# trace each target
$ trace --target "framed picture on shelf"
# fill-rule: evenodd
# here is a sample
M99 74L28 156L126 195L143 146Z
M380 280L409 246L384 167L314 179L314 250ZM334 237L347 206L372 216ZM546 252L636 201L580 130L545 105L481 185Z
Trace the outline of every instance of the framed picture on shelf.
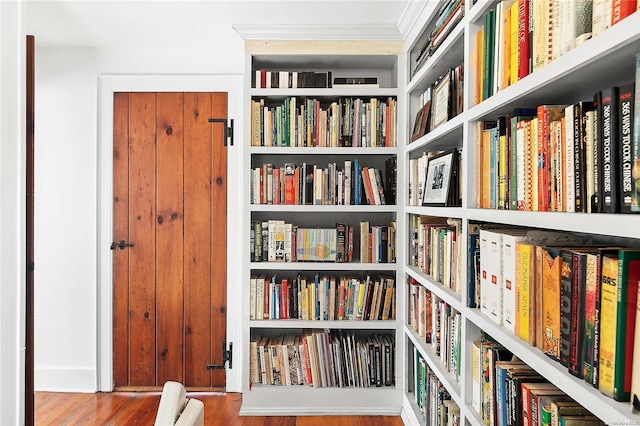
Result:
M417 112L412 133L411 142L415 141L424 135L429 131L428 124L429 126L431 107L431 102L429 99L421 109Z
M456 150L452 149L437 154L429 158L426 170L426 176L424 180L424 185L422 193L422 205L427 206L448 206L450 199L449 194L450 190L452 173L454 165Z
M451 89L451 74L449 71L443 75L435 85L433 94L434 98L433 121L432 129L435 128L449 120L450 103L451 101L450 97Z

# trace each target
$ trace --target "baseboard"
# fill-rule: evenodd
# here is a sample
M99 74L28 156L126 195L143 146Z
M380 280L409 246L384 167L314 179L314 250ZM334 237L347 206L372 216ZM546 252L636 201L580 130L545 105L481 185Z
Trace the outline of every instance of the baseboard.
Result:
M96 370L86 369L39 368L34 368L34 387L36 391L65 392L71 392L92 393L97 391L97 374Z

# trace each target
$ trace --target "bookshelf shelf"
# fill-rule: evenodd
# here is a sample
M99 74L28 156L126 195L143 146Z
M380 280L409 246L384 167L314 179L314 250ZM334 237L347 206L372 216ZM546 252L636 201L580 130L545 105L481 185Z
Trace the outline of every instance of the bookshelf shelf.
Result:
M377 52L370 42L365 42L367 53L345 54L338 49L333 54L315 53L308 43L299 43L298 52L287 51L253 55L247 51L245 116L248 124L243 142L245 179L245 223L248 231L257 222L279 221L305 228L333 228L342 223L353 226L353 259L359 261L347 263L325 262L246 262L245 277L244 343L257 336L268 339L263 346L276 345L281 336L301 336L300 343L305 340L304 330L337 331L351 333L358 339L366 339L370 349L377 338L381 347L389 348L387 336L392 336L394 351L401 353L399 320L334 321L286 319L280 320L253 320L249 309L252 278L261 275L270 276L276 280L321 272L328 275L353 277L377 287L378 280L361 280L366 275L394 278L381 281L382 285L393 283L396 289L393 304L398 308L397 263L360 263L362 223L369 222L371 227L385 227L398 220L398 205L322 205L252 204L250 193L260 168L272 166L260 181L261 186L276 168L283 168L276 179L262 188L266 197L285 192L278 184L284 185L284 163L293 163L298 169L304 185L293 184L299 191L308 190L306 177L318 178L315 172L321 169L322 186L312 186L315 196L321 191L331 199L342 189L339 185L329 190L329 184L339 181L343 169L350 161L352 185L356 166L380 169L386 199L387 193L387 160L399 157L400 149L396 146L356 147L314 147L252 146L254 123L250 118L257 118L261 133L266 119L271 128L286 134L282 122L305 127L305 131L316 131L314 139L319 140L325 131L330 141L340 127L336 119L345 120L344 110L326 110L333 102L342 100L339 108L347 108L346 98L361 98L367 104L352 104L366 114L367 121L360 120L351 125L366 132L367 140L372 138L371 122L377 129L377 134L382 136L394 107L371 112L369 98L401 100L404 92L399 85L398 76L404 73L403 53L399 43L394 54L390 51L387 43L382 43ZM270 380L250 375L252 354L247 342L243 360L243 402L240 415L310 415L363 414L396 415L400 413L402 397L400 374L403 370L403 359L394 356L395 385L379 387L344 387L279 386L264 384ZM284 88L252 88L256 70L268 72L333 72L333 77L376 77L380 87ZM278 109L284 98L317 99L321 110L315 109L314 120L291 120L292 111L285 110L280 122ZM243 253L251 261L251 247L248 236ZM264 114L256 114L257 100L264 100ZM384 359L374 359L372 354L371 362L386 370ZM262 244L272 238L262 225ZM396 119L396 136L400 136L403 122ZM374 146L392 143L389 139L380 138ZM318 348L318 356L325 356L330 352ZM359 51L357 42L352 42L349 48ZM256 134L254 139L261 142L264 133ZM309 233L310 245L318 236ZM342 361L350 359L345 348ZM312 175L308 166L318 166ZM382 296L391 295L384 286ZM290 280L296 285L306 285L300 281ZM397 109L396 118L405 114ZM360 355L366 363L367 352ZM302 111L298 102L295 113ZM299 307L304 303L300 292ZM352 202L356 193L351 189ZM312 347L309 340L302 344ZM294 104L285 104L290 110ZM263 297L256 292L255 299ZM306 286L315 284L308 280Z
M545 212L514 211L486 209L468 209L467 216L471 221L496 222L508 225L519 225L525 227L553 229L561 231L568 230L585 233L635 239L640 238L640 218L636 215L584 213Z
M240 410L240 416L265 416L327 415L327 407L331 408L330 415L371 415L373 408L381 415L399 415L401 408L401 395L398 390L392 387L349 388L326 387L314 388L303 386L282 386L254 385L243 393L243 403Z
M413 206L405 206L404 209L405 213L410 214L432 216L436 217L453 218L460 218L465 217L465 210L460 207L435 207Z
M468 247L470 240L470 225L501 225L527 229L540 229L592 236L596 244L640 247L640 214L575 213L501 210L478 208L476 195L481 193L481 157L482 135L476 133L481 121L496 121L499 117L513 114L515 108L535 108L541 105L572 105L583 100L593 100L595 93L608 88L634 82L636 78L636 55L640 50L640 13L634 13L551 61L544 66L480 101L476 99L476 82L483 82L476 74L476 32L485 27L487 16L502 5L513 5L505 1L465 1L465 16L434 54L413 74L413 62L436 24L439 8L450 2L444 1L414 12L415 17L406 33L406 57L410 59L404 85L407 136L399 154L407 164L423 156L424 152L459 148L462 153L460 175L463 180L462 207L399 206L405 226L397 231L405 237L405 245L413 247L413 216L422 216L461 219L463 231L455 244L461 244L462 283L474 279L468 269L469 257L479 253ZM412 360L411 347L416 347L436 374L459 407L461 415L460 424L482 426L486 420L472 408L472 355L474 342L486 333L556 386L608 424L640 424L640 416L632 412L628 402L616 402L586 382L571 375L564 366L503 327L499 326L477 309L468 307L468 289L463 287L460 295L431 279L418 268L412 266L412 255L402 258L399 281L414 279L437 297L462 314L464 334L462 338L461 359L466 360L462 365L460 383L456 383L410 325L408 313L398 318L404 318L403 331L407 343L405 359ZM421 106L420 98L447 69L463 63L464 110L413 142L411 138L414 121ZM423 424L411 380L415 377L414 366L408 361L405 365L405 391L403 395L403 418L406 424ZM409 191L409 184L414 178L410 171L405 171L405 200ZM504 40L493 41L493 48L504 49ZM405 284L405 298L408 302L412 295L406 293L410 285Z
M395 213L397 209L395 205L305 205L263 204L251 204L251 210L255 212L298 212L302 213L319 212L358 213Z
M252 270L294 271L334 271L338 272L355 271L395 271L398 266L394 263L370 263L348 262L344 263L326 262L251 262L250 266Z
M250 323L251 328L260 329L258 328L269 329L293 329L316 328L344 329L375 330L395 330L397 326L396 320L382 321L372 321L366 320L362 321L346 320L337 321L305 320L286 319L284 320L274 320L252 321Z
M303 155L338 155L342 156L357 155L388 155L390 156L398 154L398 148L394 147L251 147L250 150L251 154L263 154L286 155L302 154Z
M464 307L461 301L461 295L437 282L414 266L406 266L406 274L415 279L424 286L428 288L436 296L450 305L459 312L464 308Z
M251 89L251 95L254 97L267 97L273 100L282 99L286 97L295 97L324 98L333 99L337 97L397 97L400 91L396 88L361 88L352 86L350 87L316 88L280 89Z
M413 142L408 146L409 152L441 150L448 147L461 147L463 131L463 124L466 120L466 114L463 112Z

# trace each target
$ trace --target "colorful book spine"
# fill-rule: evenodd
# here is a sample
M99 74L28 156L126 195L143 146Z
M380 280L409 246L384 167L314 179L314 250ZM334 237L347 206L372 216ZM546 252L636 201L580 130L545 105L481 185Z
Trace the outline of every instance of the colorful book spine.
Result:
M632 173L633 167L634 109L634 82L620 87L618 93L619 99L618 104L619 108L618 117L619 120L617 124L620 144L618 161L619 167L619 175L615 177L619 182L618 186L620 193L618 199L621 213L630 213L631 209L633 192L633 177ZM616 151L612 151L615 155Z

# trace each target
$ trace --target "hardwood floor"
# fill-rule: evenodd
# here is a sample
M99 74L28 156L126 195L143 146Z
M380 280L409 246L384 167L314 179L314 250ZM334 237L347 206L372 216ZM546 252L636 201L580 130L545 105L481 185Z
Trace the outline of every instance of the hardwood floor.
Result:
M36 392L35 403L35 424L39 426L80 425L153 425L160 397L160 392L119 392L90 394L78 393L66 393ZM190 392L187 396L203 400L205 407L205 425L230 425L253 426L281 425L288 426L314 426L318 425L345 426L399 426L403 424L400 416L333 416L247 417L238 415L243 395L236 393L204 393Z

